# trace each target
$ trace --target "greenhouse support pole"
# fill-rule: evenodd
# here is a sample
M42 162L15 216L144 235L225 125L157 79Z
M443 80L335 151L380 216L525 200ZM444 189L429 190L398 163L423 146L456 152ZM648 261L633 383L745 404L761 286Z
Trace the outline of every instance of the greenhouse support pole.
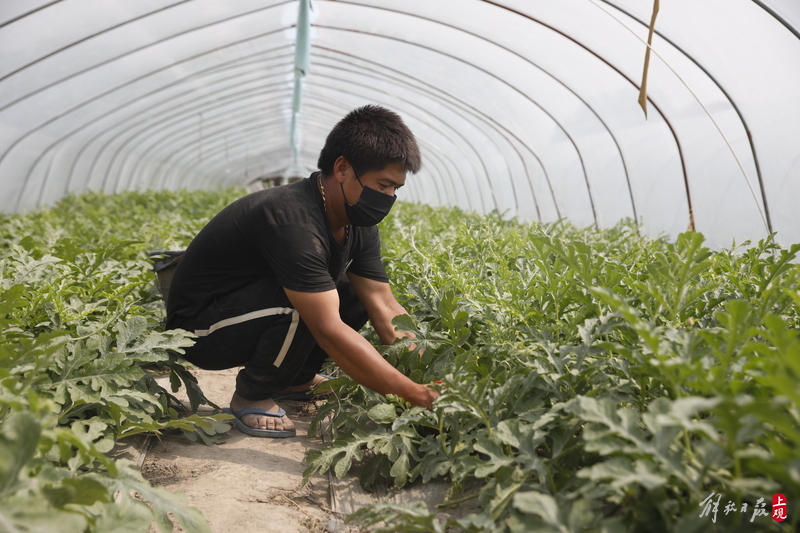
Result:
M285 177L297 177L304 174L299 165L300 137L297 118L301 108L302 98L303 79L309 71L310 65L310 0L300 0L298 16L295 49L294 74L294 85L292 99L292 112L290 130L290 142L292 157L292 161Z

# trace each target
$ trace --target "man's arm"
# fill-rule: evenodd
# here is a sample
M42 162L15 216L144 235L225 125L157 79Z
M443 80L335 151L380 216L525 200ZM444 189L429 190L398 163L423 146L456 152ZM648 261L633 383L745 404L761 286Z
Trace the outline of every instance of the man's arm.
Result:
M392 322L395 317L402 314L408 314L406 310L399 304L394 296L388 283L377 281L348 272L347 275L352 287L360 302L365 306L371 323L383 344L392 344L398 337L414 337L413 333L407 332L397 332Z
M381 394L394 394L403 398L411 404L431 408L433 400L440 394L424 385L417 384L401 373L385 360L366 339L342 321L339 314L339 298L336 290L313 293L300 292L284 289L290 301L310 330L318 344L339 366L345 373L357 382Z

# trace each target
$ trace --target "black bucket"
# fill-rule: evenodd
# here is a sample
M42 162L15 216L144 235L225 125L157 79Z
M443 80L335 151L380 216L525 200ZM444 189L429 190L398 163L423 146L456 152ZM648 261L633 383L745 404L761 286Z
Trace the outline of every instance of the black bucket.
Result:
M148 254L149 258L153 261L153 270L157 277L160 291L165 304L167 300L172 277L177 266L185 251L184 249L177 251L164 251L152 252Z

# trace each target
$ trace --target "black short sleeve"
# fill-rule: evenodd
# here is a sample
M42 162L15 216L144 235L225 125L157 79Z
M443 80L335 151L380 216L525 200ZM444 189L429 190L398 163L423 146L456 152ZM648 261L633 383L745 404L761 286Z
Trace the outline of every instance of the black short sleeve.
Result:
M361 240L359 253L353 259L349 271L357 275L374 280L388 283L389 280L384 267L381 256L381 243L377 226L359 228Z
M279 285L294 291L303 292L319 292L335 289L335 284L329 269L329 243L316 232L303 225L272 225L259 236L259 246L261 255L266 259Z

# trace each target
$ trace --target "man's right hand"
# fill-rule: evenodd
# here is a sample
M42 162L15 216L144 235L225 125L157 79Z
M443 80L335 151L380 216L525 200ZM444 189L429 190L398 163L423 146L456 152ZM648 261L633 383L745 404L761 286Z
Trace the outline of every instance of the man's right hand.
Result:
M440 393L434 389L426 385L417 385L417 389L411 398L403 398L414 406L419 406L427 408L428 410L432 410L432 405L435 399L439 397Z

